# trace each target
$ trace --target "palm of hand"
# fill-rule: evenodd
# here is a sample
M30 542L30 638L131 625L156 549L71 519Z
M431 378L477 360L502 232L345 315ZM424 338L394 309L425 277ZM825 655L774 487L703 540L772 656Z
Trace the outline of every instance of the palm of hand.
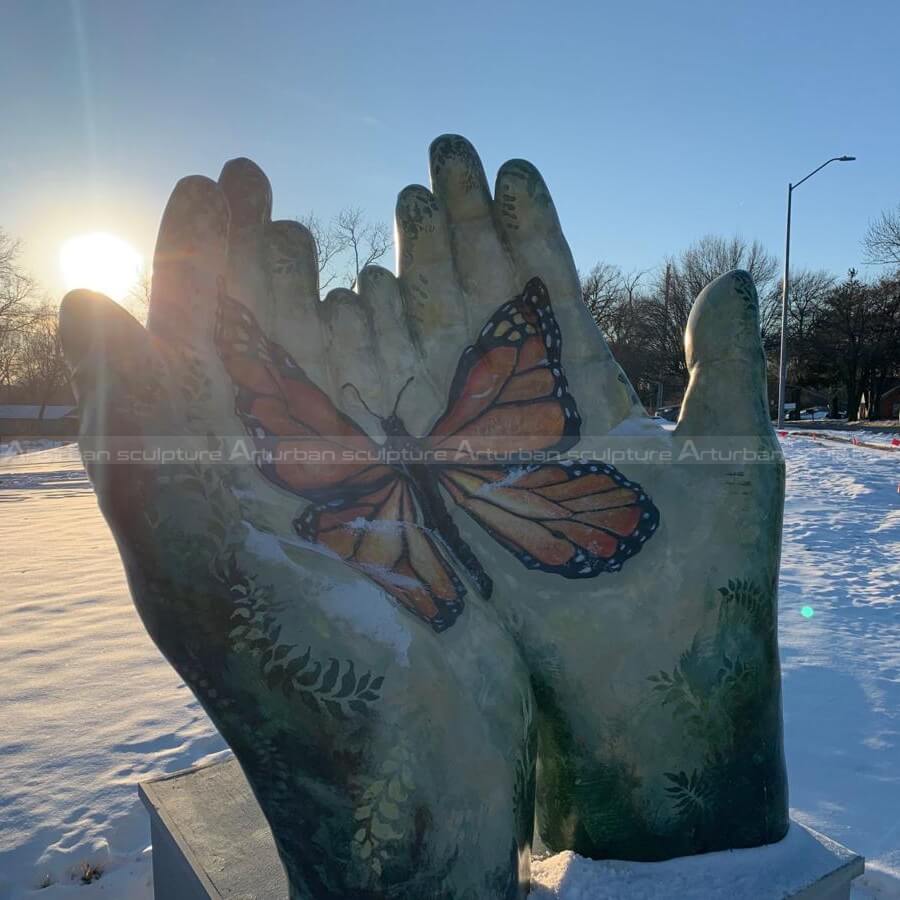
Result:
M620 572L577 581L529 569L458 510L453 520L495 583L491 601L470 590L462 618L441 635L397 609L396 599L447 628L455 617L431 597L404 597L364 568L349 566L296 538L295 522L309 492L286 490L250 467L200 464L148 470L128 481L106 466L92 470L102 505L120 541L136 602L155 640L202 700L240 758L276 834L296 896L322 896L405 884L410 896L515 896L527 874L535 735L540 734L539 827L549 845L599 855L651 858L776 839L785 826L777 658L772 622L782 486L779 467L641 465L623 469L651 495L662 516L659 532ZM235 386L267 396L258 371L239 373L221 339L223 287L272 345L277 341L336 408L374 435L397 400L409 433L427 435L443 410L459 358L501 306L536 275L546 284L563 339L562 364L582 419L578 451L601 452L639 445L676 458L693 435L739 435L738 446L765 452L774 443L762 396L754 291L744 275L721 278L697 304L688 340L694 380L675 436L652 427L580 303L577 277L544 182L529 164L516 160L502 167L492 200L478 159L465 140L450 137L432 146L433 192L407 187L397 202L399 277L373 266L360 273L358 293L335 291L320 305L314 242L301 225L270 221L271 196L265 176L245 160L227 165L218 183L188 178L177 187L163 220L155 264L150 336L85 295L69 300L62 319L82 404L99 411L85 433L220 435L219 450L230 456L260 408L235 404ZM145 404L136 404L125 370L143 357L159 386ZM727 821L722 785L740 769L747 789ZM312 835L317 817L335 821L335 830ZM99 323L111 339L87 346ZM151 512L135 525L135 503Z

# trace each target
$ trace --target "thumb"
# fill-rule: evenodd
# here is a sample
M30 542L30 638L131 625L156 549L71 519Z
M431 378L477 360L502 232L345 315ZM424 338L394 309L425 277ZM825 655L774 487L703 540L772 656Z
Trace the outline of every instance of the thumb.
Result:
M143 357L149 350L148 335L144 328L121 306L102 294L86 290L74 290L65 295L61 303L59 314L60 337L64 356L76 382L79 372L88 366L124 362L137 349ZM132 356L131 365L137 361Z
M162 384L164 369L147 332L127 311L104 295L85 290L75 290L64 296L59 313L60 338L79 408L80 429L79 444L86 468L108 518L119 505L124 515L130 506L133 511L138 482L128 464L109 464L143 449L143 434L163 433L152 419L158 416L160 404L165 395Z
M676 431L677 436L716 435L774 437L767 402L765 358L761 342L757 293L751 276L743 270L733 270L714 280L698 296L691 310L685 334L685 350L690 379Z

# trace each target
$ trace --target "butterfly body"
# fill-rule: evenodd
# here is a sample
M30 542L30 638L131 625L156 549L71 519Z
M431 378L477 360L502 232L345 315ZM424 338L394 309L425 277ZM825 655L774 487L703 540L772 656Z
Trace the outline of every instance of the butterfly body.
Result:
M423 524L426 529L438 534L452 554L471 576L484 599L490 599L493 589L493 583L472 550L463 538L449 511L441 492L436 467L428 463L429 449L426 443L410 434L399 415L393 414L381 422L386 438L385 446L389 459L399 459L396 467L409 484L413 494L419 502Z
M215 337L218 352L235 387L236 412L255 441L270 454L258 464L268 481L308 502L293 523L299 538L351 565L438 632L448 629L463 611L466 589L452 562L464 568L484 599L490 598L493 584L476 555L461 535L448 506L449 501L528 569L578 580L617 571L655 534L660 514L642 488L609 464L565 456L580 440L581 418L561 363L562 338L544 282L534 277L519 295L501 305L461 355L444 410L424 437L412 435L397 412L402 390L390 415L379 419L385 440L380 445L334 403L281 346L267 338L246 306L226 295L221 295ZM311 451L320 462L308 462Z

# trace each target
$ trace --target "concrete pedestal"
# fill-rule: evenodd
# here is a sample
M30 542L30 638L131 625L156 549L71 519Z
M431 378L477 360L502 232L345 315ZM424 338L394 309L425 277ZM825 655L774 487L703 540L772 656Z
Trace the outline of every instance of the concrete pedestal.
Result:
M150 815L155 900L288 900L287 881L270 830L237 762L231 759L185 770L140 784L137 790Z
M287 884L271 833L235 759L201 766L140 784L139 792L151 818L155 899L169 900L288 900ZM653 863L587 860L566 853L535 863L536 893L540 898L567 897L566 885L579 884L579 897L654 900L699 898L712 900L848 900L851 881L864 871L864 859L836 842L794 822L787 837L778 844L760 848L723 852Z

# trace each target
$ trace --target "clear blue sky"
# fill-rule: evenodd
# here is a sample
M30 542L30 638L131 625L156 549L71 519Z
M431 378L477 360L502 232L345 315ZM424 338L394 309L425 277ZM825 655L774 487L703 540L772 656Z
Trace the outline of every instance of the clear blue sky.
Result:
M871 2L578 2L362 2L358 0L260 2L125 2L118 0L13 0L4 5L0 50L3 138L0 142L0 225L28 242L28 261L54 293L58 241L82 231L113 230L149 254L162 207L176 178L197 171L215 176L226 158L247 154L262 165L274 183L276 216L292 217L312 209L326 218L345 205L361 206L374 218L390 220L396 193L405 183L427 181L427 145L439 132L460 131L477 145L491 178L499 163L518 155L538 164L551 187L577 262L585 269L600 257L629 269L651 267L705 233L741 233L782 254L785 188L831 155L856 154L858 162L829 167L795 194L793 257L798 266L827 267L839 273L860 262L860 239L870 217L900 201L900 5L894 0Z

